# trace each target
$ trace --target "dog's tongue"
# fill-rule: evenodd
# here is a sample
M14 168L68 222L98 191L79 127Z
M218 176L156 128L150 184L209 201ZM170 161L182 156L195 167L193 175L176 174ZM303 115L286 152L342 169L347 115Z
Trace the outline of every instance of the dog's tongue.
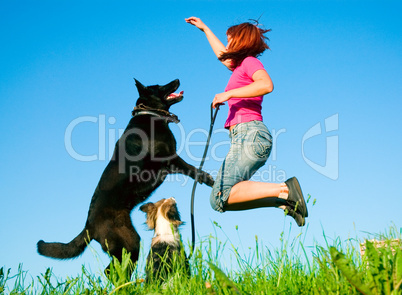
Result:
M178 93L172 93L166 98L168 99L172 99L177 98L183 95L184 91L181 91L181 92L177 94Z

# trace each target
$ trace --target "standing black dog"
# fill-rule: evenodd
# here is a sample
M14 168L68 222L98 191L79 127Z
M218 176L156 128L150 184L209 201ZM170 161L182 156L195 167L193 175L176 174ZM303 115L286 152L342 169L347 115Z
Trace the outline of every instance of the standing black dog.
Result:
M131 221L130 214L133 208L147 199L155 189L160 186L168 174L175 173L182 173L210 186L214 183L213 178L208 174L187 163L176 154L176 141L168 126L169 122L178 122L177 116L169 112L170 106L183 100L183 92L174 94L181 83L177 79L163 86L156 85L145 87L135 79L139 95L132 117L125 131L116 144L113 157L105 169L95 190L91 202L85 227L81 233L69 243L47 243L41 240L37 243L38 251L41 255L61 259L67 259L79 256L84 250L89 242L93 239L100 243L104 251L109 253L121 261L123 247L130 253L133 263L138 260L140 244L140 238Z

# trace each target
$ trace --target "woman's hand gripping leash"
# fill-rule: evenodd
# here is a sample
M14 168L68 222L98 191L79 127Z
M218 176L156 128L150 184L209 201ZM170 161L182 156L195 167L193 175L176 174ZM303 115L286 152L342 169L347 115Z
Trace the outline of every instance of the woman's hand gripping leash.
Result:
M210 143L210 139L212 134L213 128L219 108L219 106L223 104L224 103L217 103L216 101L214 105L214 103L216 96L215 97L213 102L211 105L210 111L211 116L210 120L210 127L208 135L204 152L200 165L198 169L199 172L200 171L202 170ZM192 190L191 201L191 219L192 241L192 245L191 252L188 259L190 259L195 249L195 232L194 211L194 204L195 192L198 181L198 177L201 175L198 171L196 174Z
M211 118L212 116L212 108L215 109L215 108L219 109L219 106L224 105L224 101L225 102L231 98L231 97L228 92L224 92L222 93L216 94L211 105ZM212 121L212 118L211 119Z

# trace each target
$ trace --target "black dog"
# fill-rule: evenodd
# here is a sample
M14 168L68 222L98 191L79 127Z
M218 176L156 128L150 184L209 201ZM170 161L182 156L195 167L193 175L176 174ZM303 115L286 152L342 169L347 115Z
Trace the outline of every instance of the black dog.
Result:
M210 186L214 183L213 178L208 174L187 163L176 154L176 141L168 126L169 122L178 122L177 117L168 111L170 106L182 100L182 93L174 94L181 82L177 79L163 86L156 85L145 87L135 79L139 95L133 115L124 133L116 144L113 157L105 169L95 190L91 202L85 227L81 233L69 243L47 243L41 240L37 245L38 251L41 255L61 259L66 259L79 256L84 250L89 242L93 239L100 243L104 251L109 253L121 261L123 247L130 253L133 263L138 260L140 244L140 238L133 225L130 217L130 213L134 207L148 198L156 188L160 186L168 174L175 173L182 173Z
M141 206L140 210L146 213L146 223L149 229L154 231L154 236L151 243L151 249L147 257L146 274L146 282L151 282L156 281L160 283L167 283L171 275L175 273L183 274L189 277L190 273L189 263L182 244L181 236L178 229L182 223L175 199L170 197L169 199L163 199L155 203L147 203Z

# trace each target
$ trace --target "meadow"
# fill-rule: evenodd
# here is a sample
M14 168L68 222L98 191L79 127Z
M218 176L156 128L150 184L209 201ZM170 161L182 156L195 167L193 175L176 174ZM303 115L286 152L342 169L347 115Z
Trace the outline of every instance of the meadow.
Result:
M29 271L24 270L22 263L17 270L7 269L4 265L0 270L0 294L393 294L402 294L402 229L392 226L383 233L371 234L364 242L353 238L342 242L340 238L325 241L325 245L316 245L311 252L304 247L301 235L290 241L282 234L280 247L274 250L263 246L256 236L254 249L247 255L240 254L236 246L217 239L212 235L202 239L198 244L190 260L191 277L186 277L179 267L166 283L162 284L157 282L145 283L144 265L138 264L131 278L126 275L126 270L131 264L130 256L125 253L122 263L114 260L109 279L100 271L101 275L93 275L83 265L81 274L77 277L57 278L50 269L36 278L29 277ZM231 270L221 264L223 252L229 247L235 264ZM219 224L215 224L216 228L220 228Z

